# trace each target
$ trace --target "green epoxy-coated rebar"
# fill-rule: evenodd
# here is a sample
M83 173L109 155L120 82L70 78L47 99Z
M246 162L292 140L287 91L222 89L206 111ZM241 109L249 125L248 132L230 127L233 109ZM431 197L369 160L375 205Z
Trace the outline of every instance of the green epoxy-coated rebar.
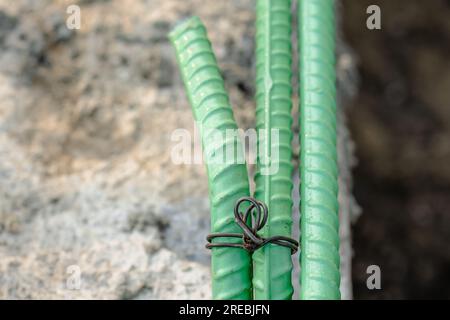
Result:
M337 194L338 190L337 179L336 124L335 53L335 33L333 0L301 0L298 7L299 37L300 106L301 180L301 299L340 299L339 246L339 226Z
M256 99L257 105L256 116L258 135L258 164L255 179L256 184L255 197L267 204L269 213L267 225L260 231L261 236L268 237L279 235L291 237L292 213L292 200L291 196L292 186L291 142L292 138L291 95L292 91L291 82L291 0L257 0L256 38ZM293 291L291 280L292 265L290 249L276 244L268 244L253 254L254 269L253 283L255 299L269 299L274 300L291 299Z
M193 17L177 27L169 36L175 48L179 65L195 118L199 127L208 173L212 232L241 233L242 231L234 221L233 209L236 202L240 197L249 196L249 186L246 165L239 161L224 161L225 146L233 145L238 148L242 148L238 136L226 137L226 129L232 129L236 131L237 127L219 69L204 27L199 18ZM234 248L212 248L212 290L214 299L251 299L252 295L251 286L251 256L245 250ZM213 242L223 241L228 242L241 242L241 239L218 239Z

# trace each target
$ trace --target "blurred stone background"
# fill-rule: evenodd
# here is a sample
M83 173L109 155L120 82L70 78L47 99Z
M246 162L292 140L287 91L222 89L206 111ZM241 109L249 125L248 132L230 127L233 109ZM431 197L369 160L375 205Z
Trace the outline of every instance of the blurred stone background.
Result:
M209 255L203 248L205 235L209 232L207 181L203 165L174 165L171 159L171 133L179 127L193 131L193 120L167 34L179 20L197 14L205 23L227 86L238 124L244 129L254 127L254 1L146 0L22 0L12 1L0 0L0 298L17 299L27 298L190 299L210 297ZM353 269L354 298L448 297L449 251L445 247L449 239L448 194L450 174L445 173L448 152L448 65L449 1L377 1L382 8L383 31L369 31L365 27L367 1L343 0L339 7L342 29L338 46L338 82L341 105L339 132L341 227L344 295L351 298L351 267L350 220L360 212L351 195L352 186L353 146L345 125L347 117L356 145L358 164L354 173L356 198L364 211L355 226ZM365 284L369 264L379 264L382 271L382 291L368 291ZM81 7L81 30L68 30L66 8L73 3ZM294 117L298 114L294 96Z
M171 159L172 131L184 127L193 132L193 120L167 33L181 20L194 14L200 16L205 23L223 74L239 126L244 129L254 127L254 1L189 1L121 0L99 1L24 1L0 1L0 176L0 298L59 298L178 299L210 297L209 252L204 249L205 237L209 232L209 217L206 174L203 165L175 165ZM349 195L351 186L351 149L340 148L341 174L341 211L345 224L342 229L343 297L351 297L351 257L349 216L353 201ZM339 77L342 81L341 98L350 97L355 90L351 76L352 58L340 44ZM81 9L80 30L69 30L66 25L67 7L76 3ZM347 145L348 133L342 124L339 146ZM297 118L297 100L294 96L294 117ZM297 162L298 141L294 141L297 147L293 162ZM294 199L298 203L298 189L294 189ZM344 124L344 115L340 112L340 123ZM298 206L294 210L298 220ZM294 276L298 275L298 264Z

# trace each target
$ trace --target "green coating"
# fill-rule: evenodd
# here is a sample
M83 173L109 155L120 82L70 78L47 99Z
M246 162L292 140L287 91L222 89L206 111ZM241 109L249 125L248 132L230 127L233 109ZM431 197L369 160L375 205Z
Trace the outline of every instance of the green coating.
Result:
M337 193L338 189L337 179L336 124L335 49L334 0L300 0L298 9L299 33L300 112L300 131L301 151L300 159L301 173L301 288L300 299L340 299L339 244L339 227Z
M221 75L204 26L198 17L192 17L177 27L168 35L174 46L184 82L201 137L208 175L210 204L211 210L211 229L213 233L220 232L239 233L243 232L234 221L233 209L236 202L239 198L249 195L249 189L248 176L245 161L224 161L224 148L233 145L242 152L239 136L225 135L227 129L232 129L236 132L237 127ZM251 257L245 250L234 248L212 248L212 290L214 299L251 299L252 295L251 286ZM241 239L218 239L214 242L224 241L228 242L235 241L241 243Z
M291 0L257 0L256 38L256 118L258 134L258 163L255 178L256 186L255 197L267 204L269 213L268 221L260 233L264 238L279 235L291 237L292 213L292 169L291 159L292 153L291 144L292 136L291 95L292 91L291 82ZM253 254L253 285L255 299L267 299L274 300L291 299L293 291L291 282L292 262L290 249L274 244L268 244ZM273 130L277 130L278 138L272 135Z

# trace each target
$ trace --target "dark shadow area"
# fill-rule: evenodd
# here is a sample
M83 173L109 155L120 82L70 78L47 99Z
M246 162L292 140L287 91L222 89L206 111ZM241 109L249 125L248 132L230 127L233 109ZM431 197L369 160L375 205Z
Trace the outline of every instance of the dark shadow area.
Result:
M343 25L346 39L359 58L360 92L348 110L349 123L357 148L356 153L359 161L354 173L354 193L364 212L353 228L354 259L353 264L354 295L356 299L415 299L450 298L450 213L450 59L450 1L438 0L385 0L381 1L363 0L343 0ZM366 267L372 264L380 265L382 290L368 290L366 286ZM373 31L366 28L366 8L372 4L380 5L382 29Z

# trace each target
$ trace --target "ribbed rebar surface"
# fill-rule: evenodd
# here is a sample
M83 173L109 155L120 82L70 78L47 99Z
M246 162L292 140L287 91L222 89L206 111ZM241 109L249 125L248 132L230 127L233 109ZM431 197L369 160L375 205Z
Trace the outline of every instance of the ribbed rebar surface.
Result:
M233 209L237 200L244 196L249 196L249 187L247 171L243 158L242 146L237 135L226 135L226 129L233 129L235 133L237 128L219 69L204 27L199 18L193 17L177 27L169 36L175 48L179 65L195 118L199 127L208 173L211 213L211 228L213 233L242 233L242 230L234 223ZM251 286L251 257L245 250L234 248L213 248L212 253L212 290L214 299L251 299L252 295ZM225 147L235 146L240 158L226 159ZM218 239L213 241L238 242L242 239Z
M292 138L291 126L292 122L291 109L292 105L291 98L292 89L291 84L291 0L257 0L256 38L256 116L258 135L258 164L255 179L256 184L255 197L259 200L265 202L268 207L269 216L267 224L259 233L264 237L269 237L278 235L291 236L292 214L292 200L291 196L292 186L291 142ZM253 282L255 299L270 299L274 300L291 299L293 291L291 280L292 265L290 249L273 244L268 244L254 253L254 273Z
M338 189L337 178L336 125L335 52L335 38L334 9L333 0L300 0L298 9L299 35L300 109L300 129L301 157L300 161L301 179L301 299L340 299L339 286L340 282L339 265L339 227L337 193Z

